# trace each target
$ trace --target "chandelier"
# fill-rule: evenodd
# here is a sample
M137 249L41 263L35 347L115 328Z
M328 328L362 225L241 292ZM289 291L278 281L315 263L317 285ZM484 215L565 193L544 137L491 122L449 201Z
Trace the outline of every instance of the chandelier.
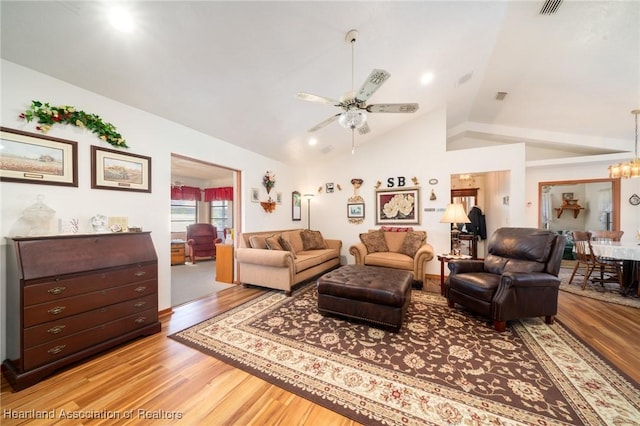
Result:
M640 109L635 109L630 112L635 115L635 148L633 160L627 162L610 165L608 169L610 178L635 178L640 177L640 159L638 156L638 116L640 113Z

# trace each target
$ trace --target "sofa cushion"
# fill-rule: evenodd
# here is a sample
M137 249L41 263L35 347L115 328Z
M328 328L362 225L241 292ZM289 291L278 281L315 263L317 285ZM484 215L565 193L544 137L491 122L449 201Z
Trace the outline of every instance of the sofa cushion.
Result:
M265 239L268 236L262 235L254 235L249 238L249 241L251 248L262 249L268 249Z
M290 242L281 235L279 239L279 242L282 248L287 251L291 252L295 260L297 258L296 254L296 250L295 250Z
M391 252L378 252L365 255L364 265L379 266L412 271L414 268L414 259L404 254Z
M320 231L302 230L300 234L302 240L303 250L327 249L326 244L322 235Z
M337 249L315 249L317 250L303 251L296 253L297 258L295 260L295 272L297 273L321 264L334 258L339 257L339 253Z
M417 252L424 243L426 239L426 233L422 232L408 231L406 236L398 252L409 256L413 258Z
M291 245L292 249L296 252L302 251L304 249L302 240L301 235L301 230L294 230L296 231L283 232L282 234L284 239L288 240Z
M403 242L408 232L392 232L380 231L383 233L389 252L399 252Z
M267 237L265 239L266 244L269 249L274 250L285 250L280 243L281 234L277 233Z
M367 233L362 233L359 235L360 239L367 249L367 253L386 252L390 251L386 242L384 233L378 230L376 231L371 231Z

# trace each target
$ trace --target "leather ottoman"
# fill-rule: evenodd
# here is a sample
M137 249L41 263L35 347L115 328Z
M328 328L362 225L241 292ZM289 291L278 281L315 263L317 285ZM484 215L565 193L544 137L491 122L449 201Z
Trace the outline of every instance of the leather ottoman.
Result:
M405 313L410 302L413 277L411 272L388 268L360 265L345 265L322 276L317 280L318 302L318 310L324 315L333 314L353 319L362 320L389 328L397 332L401 328Z

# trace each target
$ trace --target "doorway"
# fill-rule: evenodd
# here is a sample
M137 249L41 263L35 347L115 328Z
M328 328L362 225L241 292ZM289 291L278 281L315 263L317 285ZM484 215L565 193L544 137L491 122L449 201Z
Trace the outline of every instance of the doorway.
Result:
M224 243L227 238L231 238L232 230L239 233L240 203L240 171L216 164L171 153L171 223L172 255L171 268L171 306L175 307L208 296L233 284L216 281L216 265L218 256L214 257L190 259L188 247L186 243L186 225L197 223L206 223L215 226L219 243ZM232 200L208 201L205 197L205 189L232 188ZM180 198L179 194L185 191L198 196ZM229 268L235 269L235 262L231 255Z

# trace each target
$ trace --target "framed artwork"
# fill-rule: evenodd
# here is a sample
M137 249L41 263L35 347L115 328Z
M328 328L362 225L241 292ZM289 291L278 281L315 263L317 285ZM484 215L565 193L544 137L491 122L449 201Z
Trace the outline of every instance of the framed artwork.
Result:
M365 207L364 203L348 203L347 206L347 217L350 219L364 219L365 215Z
M277 192L276 195L276 203L278 204L282 204L282 194L281 192Z
M419 197L420 187L414 187L412 188L376 190L376 224L380 225L385 224L420 224L420 208Z
M333 193L335 188L334 183L326 183L325 186L326 193Z
M108 149L95 146L91 146L91 188L98 189L106 189L144 192L151 193L151 158L145 156Z
M256 203L260 202L259 197L259 190L256 188L251 188L251 202L255 202Z
M78 187L77 142L0 127L0 180L23 183L31 183Z
M573 200L574 194L570 192L566 192L568 193L562 193L562 199L565 200Z
M301 195L299 191L293 191L292 194L292 221L301 221Z

